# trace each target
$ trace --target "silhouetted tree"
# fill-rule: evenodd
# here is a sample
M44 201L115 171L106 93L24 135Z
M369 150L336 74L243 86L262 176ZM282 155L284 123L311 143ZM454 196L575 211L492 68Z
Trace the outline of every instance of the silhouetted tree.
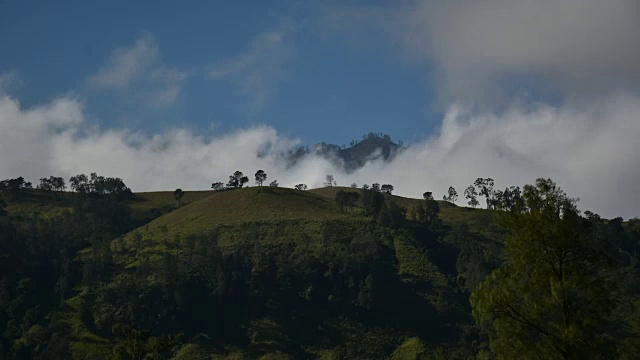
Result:
M492 206L496 209L510 211L516 211L522 208L523 202L522 195L519 186L506 187L504 191L495 191L493 197Z
M477 188L477 194L485 197L487 209L490 209L492 205L493 192L494 180L491 178L477 178L473 185Z
M80 174L78 175L72 176L69 181L70 183L70 188L74 191L81 193L88 193L90 189L89 188L89 178L84 174Z
M84 174L77 175L70 178L70 188L75 191L84 194L90 194L94 196L112 195L117 196L126 195L130 195L131 191L125 184L121 178L100 176L96 173L91 173L89 177Z
M465 189L464 195L467 200L468 198L468 205L469 205L474 208L478 205L477 196L478 195L475 188L471 185L469 187Z
M250 180L240 171L235 171L233 175L229 176L229 181L226 186L228 188L232 188L234 189L241 188Z
M0 182L0 193L5 192L15 192L19 191L23 189L28 189L32 188L32 183L28 182L22 177L19 177L14 179L7 179Z
M279 186L279 182L278 184L277 180L272 181L269 185L269 186L273 187L277 187Z
M377 218L381 208L384 203L384 196L381 192L363 188L363 203L365 215L374 217L374 219Z
M351 188L357 188L358 187L356 183L355 182L351 184Z
M255 174L255 182L260 186L262 186L263 182L267 179L267 174L262 170L258 170Z
M211 187L213 190L218 191L224 190L224 184L221 182L214 182Z
M438 203L434 199L432 192L426 192L422 194L425 201L424 210L424 221L429 224L433 223L437 219L440 209Z
M454 203L457 201L458 196L457 192L453 186L450 186L448 190L448 195L443 196L443 200L448 201Z
M58 191L63 192L66 187L64 179L61 177L57 177L51 176L48 178L41 178L38 188L45 191Z
M381 186L381 192L387 194L391 195L394 189L394 187L390 184L385 184Z
M307 190L307 188L308 188L306 184L298 184L293 187L297 190Z
M173 192L175 198L178 202L178 207L182 206L181 205L181 200L185 193L184 192L182 189L179 188L175 190L174 193Z
M327 174L325 178L325 182L323 183L325 187L332 187L337 185L337 184L333 175Z
M380 184L378 183L373 183L371 187L371 190L376 192L380 192L381 190Z

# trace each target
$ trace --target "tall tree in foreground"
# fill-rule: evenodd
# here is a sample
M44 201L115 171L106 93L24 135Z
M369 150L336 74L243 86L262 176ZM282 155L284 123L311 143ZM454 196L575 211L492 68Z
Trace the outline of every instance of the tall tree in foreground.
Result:
M610 344L612 336L606 332L610 329L610 316L616 307L616 278L611 266L615 249L608 240L597 233L591 221L580 216L575 204L576 200L571 199L549 179L538 179L535 186L526 185L523 194L524 208L503 214L503 223L509 231L505 248L505 262L478 286L471 296L474 319L488 330L491 349L498 359L557 359L616 358Z
M263 171L265 170L258 170L255 174L255 182L260 186L262 186L263 182L267 179L267 174Z

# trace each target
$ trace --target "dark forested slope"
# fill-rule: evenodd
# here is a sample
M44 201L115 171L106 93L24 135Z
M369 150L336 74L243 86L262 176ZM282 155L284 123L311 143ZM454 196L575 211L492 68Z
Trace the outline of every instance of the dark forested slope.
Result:
M486 301L484 281L499 281L498 270L517 259L505 211L470 209L439 201L402 198L370 190L331 187L306 191L272 187L258 187L212 192L186 192L179 204L173 192L105 194L53 192L25 189L4 194L0 219L0 358L142 359L147 358L201 359L248 358L392 359L501 357L500 318L488 319L481 311L497 305ZM617 358L633 353L636 345L627 334L634 334L638 325L636 288L638 221L603 220L589 213L583 225L611 253L608 268L626 274L616 293L625 302L607 316L626 319L602 335L620 340L612 345ZM473 310L469 299L472 291L476 300Z

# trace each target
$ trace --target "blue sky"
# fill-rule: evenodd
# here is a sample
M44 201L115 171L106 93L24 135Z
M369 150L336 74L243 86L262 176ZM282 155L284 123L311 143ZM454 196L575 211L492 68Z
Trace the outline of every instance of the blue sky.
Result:
M379 32L355 39L327 28L312 7L296 6L294 2L273 1L229 2L193 1L187 6L168 1L50 2L17 1L9 0L0 4L0 43L4 46L0 62L0 73L14 72L19 80L13 91L25 107L40 104L62 94L72 94L83 101L88 118L99 126L154 132L173 127L190 127L199 131L226 132L259 124L270 125L287 135L311 143L325 141L343 144L370 131L389 133L393 138L412 142L431 132L435 125L434 98L435 88L424 66L407 61L394 45L378 38ZM138 78L126 86L91 86L89 79L106 66L117 51L133 51L140 40L154 48L154 62L147 71L174 71L177 79L150 81ZM178 86L176 98L154 106L141 92L161 91L170 86ZM209 74L216 69L242 60L251 57L243 69L229 69L239 73L216 77ZM268 34L281 38L269 41Z
M339 184L391 183L398 195L420 198L426 190L440 197L453 185L460 193L478 177L493 177L497 187L531 184L539 177L553 178L571 196L582 198L581 207L608 216L640 217L640 141L640 2L636 0L531 0L275 1L193 2L57 1L0 0L0 155L0 179L22 176L31 181L50 175L67 177L90 172L122 177L133 190L207 189L238 169L248 174L262 168L284 187L306 182L310 187L321 186L326 174L334 174ZM297 145L326 141L342 145L369 132L383 132L410 145L391 162L371 161L353 174L313 154L289 168L279 155ZM274 150L260 157L265 148Z

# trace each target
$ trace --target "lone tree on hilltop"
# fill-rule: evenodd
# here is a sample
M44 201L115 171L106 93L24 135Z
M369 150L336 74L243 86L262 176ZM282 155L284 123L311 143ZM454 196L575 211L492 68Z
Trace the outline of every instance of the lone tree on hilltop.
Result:
M181 200L185 193L184 192L182 189L179 188L175 190L174 193L173 192L175 198L178 202L178 207L182 206L181 205Z
M244 184L248 182L250 180L240 171L235 171L233 175L229 176L229 182L227 183L227 187L230 188L242 188Z
M424 210L424 221L430 224L438 218L438 214L440 210L438 203L434 199L432 192L426 192L422 195L425 201Z
M475 188L471 185L465 189L464 195L467 200L468 198L468 205L474 208L479 205L479 203L477 199L477 195L478 195Z
M493 191L494 181L492 178L477 178L473 185L477 188L478 194L485 197L487 209L491 209L493 195L494 195Z
M277 187L279 186L279 182L278 184L277 180L272 181L269 185L271 187Z
M297 190L307 190L307 188L308 188L306 184L298 184L293 187Z
M215 191L219 191L224 190L224 184L221 182L213 182L211 188Z
M258 170L255 174L255 182L260 186L262 186L263 182L267 179L267 174L262 170Z
M390 184L385 184L380 187L381 192L387 194L391 195L394 189L394 187Z
M333 175L327 174L325 178L324 186L327 187L332 187L337 185L337 183Z
M457 201L458 196L457 192L453 186L450 186L448 190L448 195L443 196L443 200L448 201L454 203Z

